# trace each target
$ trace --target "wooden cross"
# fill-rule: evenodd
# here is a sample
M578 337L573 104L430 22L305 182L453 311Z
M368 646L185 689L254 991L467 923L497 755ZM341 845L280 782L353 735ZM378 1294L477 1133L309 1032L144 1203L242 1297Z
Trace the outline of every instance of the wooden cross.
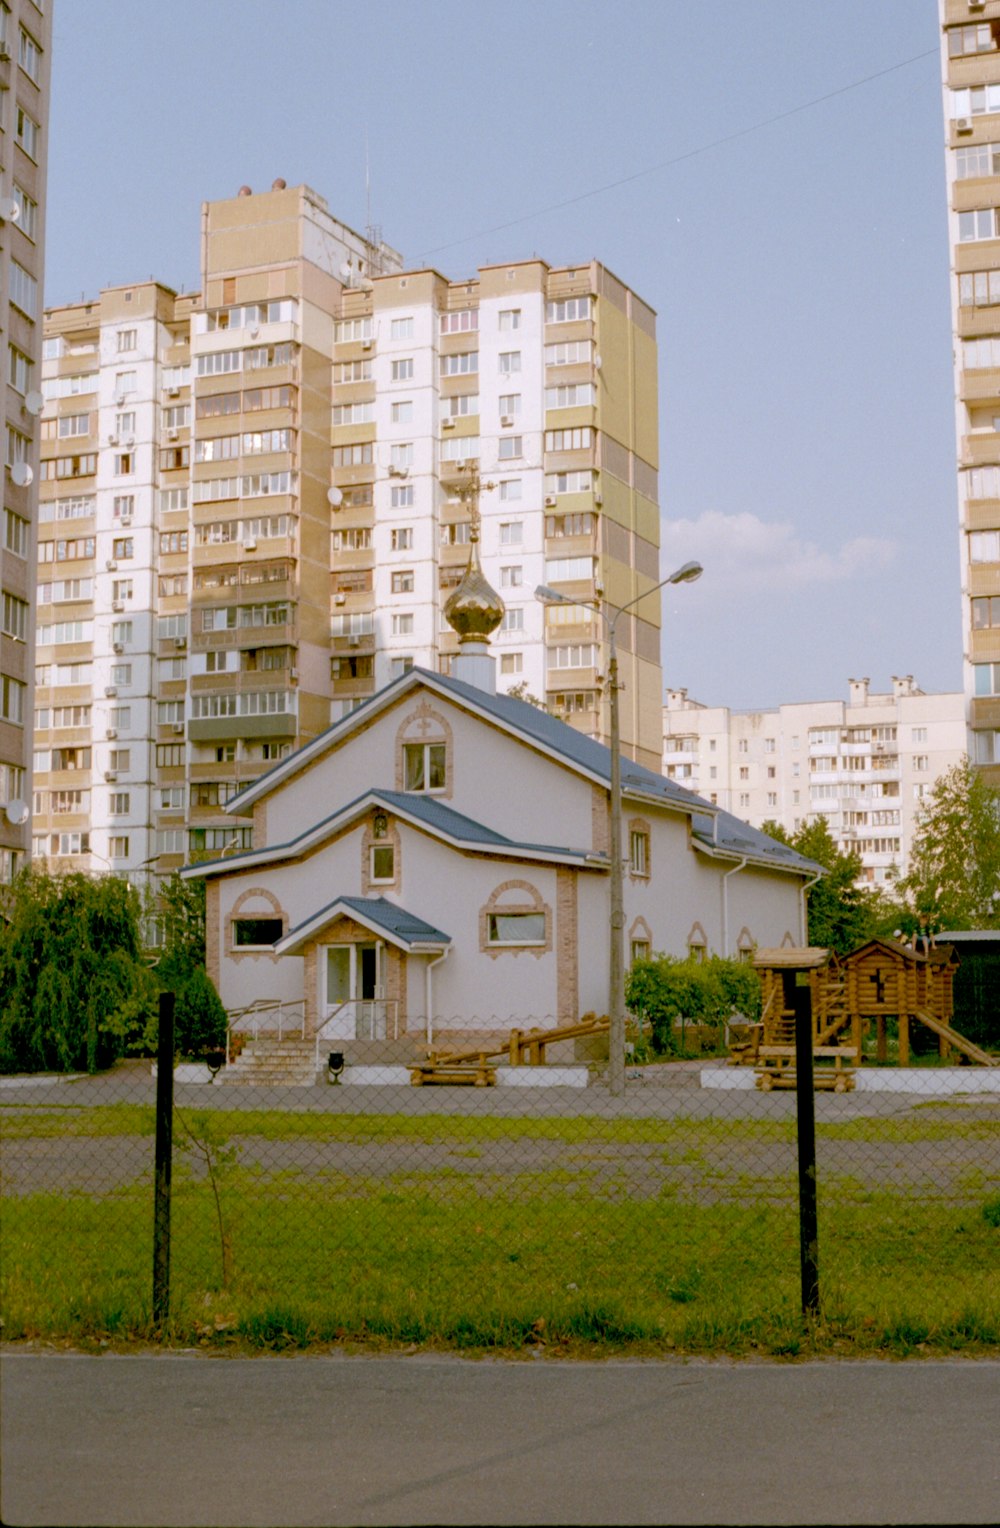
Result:
M880 1005L884 1004L887 1000L887 993L885 989L885 979L882 970L877 970L869 975L869 980L875 984L876 988L876 1002Z

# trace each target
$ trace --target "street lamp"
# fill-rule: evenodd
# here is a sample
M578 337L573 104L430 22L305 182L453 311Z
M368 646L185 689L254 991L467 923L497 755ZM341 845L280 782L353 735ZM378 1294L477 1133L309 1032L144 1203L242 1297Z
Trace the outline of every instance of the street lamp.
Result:
M536 587L535 596L544 603L582 604L599 614L607 627L609 648L608 685L610 704L610 741L611 763L610 798L611 822L611 901L609 967L609 1084L612 1095L622 1096L625 1086L624 922L624 872L621 835L622 813L618 662L616 643L616 628L619 617L645 598L667 585L693 582L701 576L703 569L698 561L689 561L651 588L636 596L609 616L600 604L567 596L544 585Z

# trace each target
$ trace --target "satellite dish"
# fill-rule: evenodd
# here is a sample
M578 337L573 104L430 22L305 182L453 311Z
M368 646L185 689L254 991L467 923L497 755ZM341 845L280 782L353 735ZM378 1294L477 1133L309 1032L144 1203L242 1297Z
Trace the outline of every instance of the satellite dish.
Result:
M18 202L13 198L4 198L0 200L0 218L6 221L13 222L17 222L20 215L20 208Z
M6 803L5 814L9 823L14 826L20 826L24 824L30 815L28 805L22 800L16 799Z
M13 481L17 486L24 487L30 485L33 480L33 473L32 469L28 463L22 461L15 463L11 469L11 476Z
M333 486L328 489L327 495L328 501L333 508L337 509L343 504L343 492L337 487Z
M42 412L45 402L44 394L36 389L28 392L25 398L24 406L28 413L36 416Z

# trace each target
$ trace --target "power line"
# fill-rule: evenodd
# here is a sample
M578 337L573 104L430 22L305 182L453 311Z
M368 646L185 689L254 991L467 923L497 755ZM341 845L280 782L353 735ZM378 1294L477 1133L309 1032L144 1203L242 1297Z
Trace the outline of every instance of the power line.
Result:
M709 141L683 153L613 181L524 215L428 250L421 257L422 265L433 256L475 240L515 227L539 217L561 210L679 164L766 128L937 54L938 49L931 49L914 56L743 128Z

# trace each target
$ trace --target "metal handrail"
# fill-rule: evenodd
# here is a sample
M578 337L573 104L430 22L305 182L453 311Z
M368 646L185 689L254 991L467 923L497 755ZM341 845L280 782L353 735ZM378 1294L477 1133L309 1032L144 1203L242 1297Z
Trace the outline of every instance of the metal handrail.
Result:
M262 1029L272 1032L276 1031L279 1042L283 1039L286 1026L290 1029L298 1028L300 1038L305 1039L305 1012L303 999L276 999L260 998L241 1009L227 1011L226 1060L227 1067L231 1060L230 1035L234 1028L243 1032L250 1030L254 1041L258 1039ZM277 1024L264 1025L263 1018L277 1014Z
M360 1005L373 1008L381 1008L386 1020L386 1038L388 1038L390 1009L392 1016L392 1039L396 1041L399 1037L398 1001L394 999L376 998L355 998L345 1000L332 1010L317 1027L315 1039L315 1058L316 1072L320 1070L319 1052L321 1039L325 1038L325 1033L329 1025L343 1014L345 1009L356 1008ZM374 1033L370 1038L375 1039Z

